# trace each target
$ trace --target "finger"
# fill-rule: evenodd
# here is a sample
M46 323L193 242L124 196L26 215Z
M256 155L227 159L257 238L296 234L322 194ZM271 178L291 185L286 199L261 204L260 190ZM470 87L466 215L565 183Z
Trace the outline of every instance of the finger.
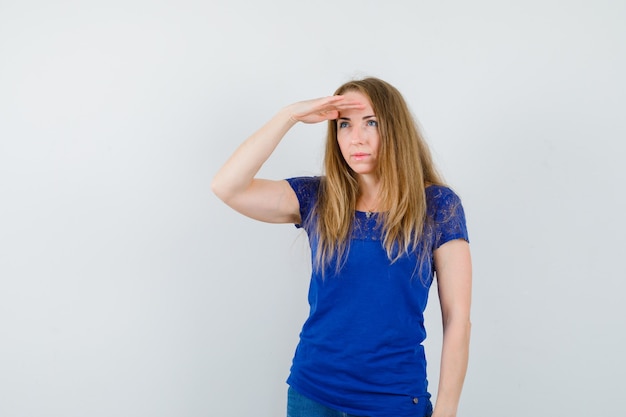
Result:
M360 109L365 107L366 105L364 102L356 100L351 100L353 101L348 101L343 103L339 103L335 106L338 108L345 109Z
M334 104L340 102L345 99L345 97L338 95L334 96L330 96L318 98L317 100L312 100L312 102L316 102L321 105L327 105Z
M332 96L324 99L323 100L320 104L322 109L335 109L339 107L345 100L345 97L341 96Z
M351 109L360 109L364 108L366 104L362 101L358 100L348 100L343 96L333 96L327 99L324 103L323 108L328 109L344 110Z
M339 116L339 111L337 110L331 110L327 112L326 111L325 117L326 115L327 120L336 120Z
M343 108L345 109L350 108L361 108L365 106L366 104L364 101L356 99L349 100L344 96L339 95L333 97L341 97L344 99L338 101L334 103L337 108Z

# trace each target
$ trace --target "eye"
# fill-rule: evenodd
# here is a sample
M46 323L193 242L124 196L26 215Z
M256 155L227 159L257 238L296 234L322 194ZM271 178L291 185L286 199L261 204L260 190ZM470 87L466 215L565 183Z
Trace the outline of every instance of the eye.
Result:
M340 128L340 129L348 127L348 122L344 121L339 121L338 124L338 128Z
M367 121L367 126L374 127L378 127L378 122L375 120L370 119L370 120Z

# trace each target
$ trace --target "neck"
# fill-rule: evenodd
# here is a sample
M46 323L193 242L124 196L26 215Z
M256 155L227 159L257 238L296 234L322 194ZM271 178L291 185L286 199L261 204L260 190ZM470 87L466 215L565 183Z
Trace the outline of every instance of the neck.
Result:
M380 180L377 176L371 175L360 175L358 178L360 196L366 197L377 197L379 192L380 186Z
M381 207L379 207L380 203L380 198L379 194L380 186L380 180L371 176L362 176L359 177L359 196L357 200L357 210L364 211L369 213L373 212L380 211Z

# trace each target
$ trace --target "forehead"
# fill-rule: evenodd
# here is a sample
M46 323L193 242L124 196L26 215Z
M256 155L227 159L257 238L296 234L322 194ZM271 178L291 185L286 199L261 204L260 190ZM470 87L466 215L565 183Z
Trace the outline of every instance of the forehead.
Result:
M355 109L345 110L340 112L340 116L346 117L350 117L350 115L374 115L375 113L373 110L372 105L368 97L361 93L362 92L351 90L353 91L348 91L342 94L346 99L350 101L355 100L360 102L365 105L363 109Z

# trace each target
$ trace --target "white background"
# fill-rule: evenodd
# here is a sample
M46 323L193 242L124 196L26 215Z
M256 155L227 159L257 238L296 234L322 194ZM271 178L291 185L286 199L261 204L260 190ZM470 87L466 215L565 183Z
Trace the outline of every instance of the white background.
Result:
M370 75L381 77L400 89L418 117L445 178L463 199L469 223L475 275L471 361L458 416L491 417L626 415L624 333L626 326L624 252L626 101L626 3L622 1L363 1L250 1L130 0L88 1L0 0L0 413L1 417L146 416L285 416L286 377L305 313L309 269L306 238L292 226L256 223L230 210L209 192L211 178L237 145L282 107L294 101L328 95L349 78ZM319 174L324 126L295 126L260 173L267 178ZM431 387L436 390L441 332L434 290L428 312Z

